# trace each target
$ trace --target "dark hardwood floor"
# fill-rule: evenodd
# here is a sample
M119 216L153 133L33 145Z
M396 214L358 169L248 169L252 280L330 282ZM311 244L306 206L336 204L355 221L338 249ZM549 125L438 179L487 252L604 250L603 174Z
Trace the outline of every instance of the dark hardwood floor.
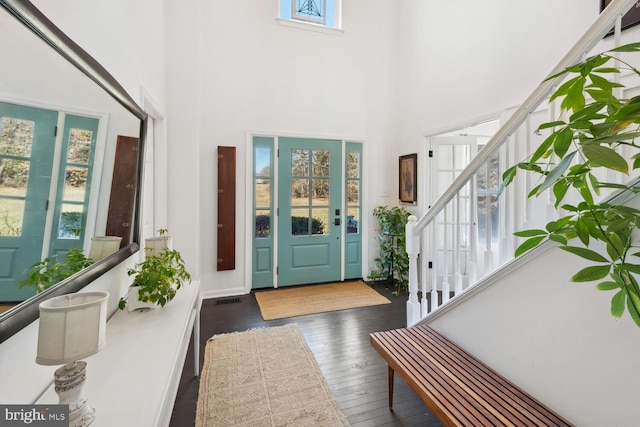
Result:
M396 376L393 411L388 410L387 375L387 365L370 344L369 337L370 332L392 329L406 326L406 296L396 297L382 285L376 285L375 289L390 300L391 304L345 310L270 321L263 321L254 294L239 296L239 302L230 302L236 297L204 300L202 305L200 358L202 367L206 342L212 335L261 327L277 326L292 323L299 325L337 401L353 427L396 426L442 426L403 381ZM173 412L170 427L192 426L194 422L199 380L193 376L193 346L191 342L187 355Z

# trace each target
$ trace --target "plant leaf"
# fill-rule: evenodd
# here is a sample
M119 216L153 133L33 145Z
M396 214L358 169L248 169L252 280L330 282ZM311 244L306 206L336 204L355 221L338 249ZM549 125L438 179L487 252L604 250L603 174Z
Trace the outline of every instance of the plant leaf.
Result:
M605 277L609 274L610 270L610 265L605 265L590 266L585 268L581 270L570 279L575 282L585 282L590 281L599 280Z
M600 254L594 251L587 248L568 246L564 246L560 248L583 258L591 261L600 262L609 262L606 258Z
M545 238L547 236L536 236L538 237L533 237L529 239L524 242L516 249L515 254L515 258L523 254L539 245Z
M583 154L591 161L606 168L624 173L628 173L628 165L625 159L621 155L611 148L599 145L591 144L583 145Z
M605 282L602 282L595 287L599 290L606 291L610 290L619 289L620 289L620 285L615 282L609 281Z
M533 229L529 230L525 230L512 233L518 237L529 237L545 235L547 234L547 231L539 229Z
M536 191L536 195L538 195L548 188L555 184L558 180L564 173L570 165L573 159L577 152L573 151L566 156L562 160L546 177L542 184L538 187Z
M626 299L625 291L621 290L615 294L611 301L611 313L614 318L620 318L624 311Z

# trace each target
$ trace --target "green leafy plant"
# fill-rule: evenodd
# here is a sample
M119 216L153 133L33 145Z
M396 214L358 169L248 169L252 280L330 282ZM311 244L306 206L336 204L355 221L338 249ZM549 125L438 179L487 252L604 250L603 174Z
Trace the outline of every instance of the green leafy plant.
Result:
M408 221L409 213L404 207L393 207L379 206L374 209L373 214L379 221L379 235L377 238L380 248L380 252L379 257L375 258L377 268L369 273L368 279L376 281L382 280L387 281L397 288L392 292L397 296L403 290L408 290L409 259L406 250L406 238L405 227Z
M21 281L18 286L20 288L27 287L31 287L38 293L42 292L83 269L93 264L93 260L84 255L82 248L70 248L67 253L60 256L55 254L43 260L32 265L27 274L26 278Z
M148 250L144 260L127 271L127 274L134 277L132 286L138 286L138 296L140 301L153 303L163 307L175 297L177 290L179 290L185 282L190 283L191 277L187 270L181 255L179 251L172 249L165 248L158 253ZM119 300L119 309L125 309L127 301L124 297ZM166 235L166 230L159 230L161 236Z
M640 137L640 95L627 99L616 98L615 89L623 86L606 78L625 69L640 76L640 71L625 61L615 58L616 52L640 52L640 42L605 51L567 69L549 79L567 74L569 78L551 95L550 102L561 99L561 115L557 120L540 125L539 130L550 129L551 133L528 159L506 170L503 176L502 188L512 182L518 169L535 172L540 175L540 182L527 196L534 197L549 189L555 197L555 207L563 209L569 214L547 224L545 228L518 232L514 235L527 239L515 250L516 257L549 240L557 242L563 250L587 260L593 264L579 271L570 279L575 282L601 281L596 289L615 292L611 302L611 314L618 319L627 309L636 325L640 327L640 289L635 274L640 273L639 253L633 238L640 224L640 210L624 205L625 201L640 191L636 181L628 186L599 180L594 173L597 169L605 169L626 175L640 167L640 150L626 159L621 149L639 150L636 138ZM595 201L603 188L618 190L617 202ZM576 192L579 202L574 204L562 203L569 190ZM597 242L606 249L601 253L589 248ZM582 245L570 244L576 237Z

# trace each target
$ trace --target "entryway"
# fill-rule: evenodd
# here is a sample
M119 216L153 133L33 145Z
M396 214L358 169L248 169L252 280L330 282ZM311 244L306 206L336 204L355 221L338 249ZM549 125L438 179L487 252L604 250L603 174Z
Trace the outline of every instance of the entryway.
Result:
M360 232L362 173L362 143L339 140L281 137L268 137L254 136L253 141L253 212L255 228L252 252L253 261L252 289L337 281L362 276L362 240Z

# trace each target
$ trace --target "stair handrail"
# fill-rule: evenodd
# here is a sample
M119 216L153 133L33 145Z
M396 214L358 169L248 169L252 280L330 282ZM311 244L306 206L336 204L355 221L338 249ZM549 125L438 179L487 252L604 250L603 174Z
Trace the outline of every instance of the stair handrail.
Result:
M535 110L549 95L552 89L563 76L544 80L515 111L505 123L487 143L485 147L474 157L468 165L445 191L415 224L413 228L414 235L418 235L455 196L478 170L484 165L489 158L526 119L527 115ZM638 0L613 0L605 9L569 52L564 56L547 76L553 76L578 62L595 47L610 30L618 18L625 14Z

